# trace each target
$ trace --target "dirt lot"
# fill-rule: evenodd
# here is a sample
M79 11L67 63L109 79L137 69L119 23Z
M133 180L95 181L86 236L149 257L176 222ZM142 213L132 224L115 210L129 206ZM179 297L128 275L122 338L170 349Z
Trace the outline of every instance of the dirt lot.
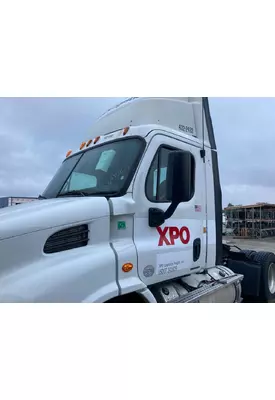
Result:
M224 237L223 240L224 243L227 243L231 245L235 245L242 249L246 249L258 251L265 251L274 252L275 254L275 237L266 239L251 240L247 239L232 239L228 237Z

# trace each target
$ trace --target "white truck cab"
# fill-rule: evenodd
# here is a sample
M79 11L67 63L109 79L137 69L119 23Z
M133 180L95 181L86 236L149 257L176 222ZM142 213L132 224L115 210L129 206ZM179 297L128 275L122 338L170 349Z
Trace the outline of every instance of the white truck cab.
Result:
M271 253L257 254L256 259L254 252L236 252L222 244L222 204L217 152L207 98L131 98L105 113L94 125L92 137L83 142L75 152L69 151L64 161L38 201L0 210L0 250L1 258L0 281L0 302L7 302L241 302L246 292L248 297L269 300L275 295L275 266L275 256Z

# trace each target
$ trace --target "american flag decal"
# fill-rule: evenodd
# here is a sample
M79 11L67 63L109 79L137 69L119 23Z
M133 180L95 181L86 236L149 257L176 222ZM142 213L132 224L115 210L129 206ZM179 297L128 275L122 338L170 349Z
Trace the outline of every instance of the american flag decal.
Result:
M201 212L202 211L202 207L199 205L195 205L195 212Z

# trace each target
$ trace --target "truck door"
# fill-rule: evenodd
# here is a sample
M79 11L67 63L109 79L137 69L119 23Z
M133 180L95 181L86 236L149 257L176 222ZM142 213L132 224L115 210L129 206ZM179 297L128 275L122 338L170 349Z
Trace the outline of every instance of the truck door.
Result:
M154 136L151 141L142 162L142 167L134 182L133 195L136 205L136 209L134 229L134 239L138 256L138 271L141 280L148 285L196 272L205 267L206 247L206 204L204 163L200 153L200 147L169 137L162 133ZM193 156L192 178L193 182L193 196L188 202L180 204L173 216L160 227L154 228L149 227L149 221L148 216L150 208L157 208L166 211L170 204L166 199L166 177L169 153L176 150L189 151Z

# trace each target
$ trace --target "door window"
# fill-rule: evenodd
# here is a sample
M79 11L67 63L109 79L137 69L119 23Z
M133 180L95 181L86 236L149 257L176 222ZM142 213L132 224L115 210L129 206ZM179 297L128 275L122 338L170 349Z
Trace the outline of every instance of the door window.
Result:
M162 203L169 202L167 199L167 173L169 154L173 151L179 150L176 149L165 147L160 147L156 154L152 163L147 177L146 184L146 195L149 201ZM195 161L193 157L192 174L192 178L193 192L194 194L195 182Z

